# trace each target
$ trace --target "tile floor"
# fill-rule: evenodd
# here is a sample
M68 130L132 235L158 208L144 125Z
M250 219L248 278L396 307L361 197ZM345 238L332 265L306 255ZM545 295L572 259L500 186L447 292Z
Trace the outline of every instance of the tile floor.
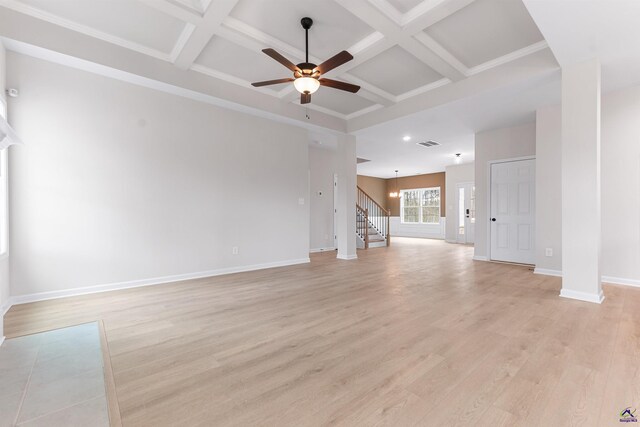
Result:
M68 427L77 426L88 427L109 426L107 403L105 392L102 354L100 342L100 331L97 323L93 322L71 327L6 340L0 348L0 426L29 426Z

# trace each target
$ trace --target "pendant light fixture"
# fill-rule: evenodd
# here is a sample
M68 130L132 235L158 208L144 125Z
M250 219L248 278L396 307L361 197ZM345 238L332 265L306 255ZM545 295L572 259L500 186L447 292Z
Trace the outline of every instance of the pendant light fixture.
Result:
M395 170L396 177L395 178L395 190L389 193L389 197L394 198L400 197L399 196L398 185L398 170Z
M455 156L455 160L454 158L455 164L460 164L462 160L461 155L461 153L456 153Z

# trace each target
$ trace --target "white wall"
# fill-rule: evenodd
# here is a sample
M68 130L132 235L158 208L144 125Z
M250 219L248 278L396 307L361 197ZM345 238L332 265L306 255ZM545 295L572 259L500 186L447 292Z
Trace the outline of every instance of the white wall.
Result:
M601 262L603 281L640 285L640 121L640 86L602 95L601 112L601 146L602 258ZM557 186L552 183L553 175L559 175L559 169L561 128L560 124L561 114L559 106L537 110L538 129L542 131L537 137L537 176L550 175L548 179L536 183L540 192L544 191L543 203L546 207L544 214L538 216L537 231L540 238L544 239L546 247L554 247L554 259L545 258L543 253L538 256L536 270L548 268L559 274L562 269L561 257L556 257L555 247L560 248L562 227L560 221L562 211L560 203L551 203L559 197Z
M309 146L310 202L310 252L317 252L323 250L332 250L335 248L334 237L334 175L336 172L336 161L337 153L335 148L324 148Z
M4 336L3 331L3 317L5 312L8 308L10 291L9 260L7 253L4 257L0 257L0 344L2 341ZM0 104L1 102L0 109L4 109L6 105L6 97L5 93L6 87L6 51L0 40Z
M446 222L445 239L450 242L457 242L457 213L456 209L457 205L457 184L474 182L475 178L475 163L469 163L467 164L453 165L447 166L445 171L446 189L446 199L447 203L446 210Z
M561 140L561 110L559 106L552 106L539 109L536 113L536 249L536 271L551 274L559 274L562 268L562 211ZM552 256L548 257L544 254L547 248L552 249Z
M205 274L308 260L309 243L309 188L308 139L306 130L208 105L9 52L8 59L8 80L11 86L20 88L21 95L10 103L13 124L27 145L13 150L11 161L11 295L62 291L66 289L134 281L154 281L158 278ZM239 255L232 255L232 246L239 247Z
M601 153L602 248L602 258L601 262L603 281L640 285L640 109L640 86L636 86L602 96Z
M508 159L535 155L536 143L536 131L535 122L524 125L481 132L475 135L475 169L476 203L475 246L474 256L478 259L485 259L488 255L488 231L489 227L488 206L488 175L490 161Z
M393 243L393 236L402 237L413 237L420 238L441 239L445 239L445 231L446 217L440 217L440 222L437 224L401 224L401 218L397 216L392 216L390 219L390 226L391 242Z
M0 39L0 90L1 88L0 95L0 102L5 104L6 100L6 50Z

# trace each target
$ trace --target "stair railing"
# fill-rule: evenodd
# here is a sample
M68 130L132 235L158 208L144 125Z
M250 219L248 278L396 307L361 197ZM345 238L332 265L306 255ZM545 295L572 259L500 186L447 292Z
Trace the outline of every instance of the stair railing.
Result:
M363 190L358 185L357 190L357 198L356 202L357 208L361 211L366 212L366 224L375 229L385 240L388 247L390 244L390 210L385 209ZM368 237L368 228L365 233Z
M356 205L357 216L356 221L356 232L364 242L364 249L368 249L369 245L369 223L368 210L363 208L357 204Z

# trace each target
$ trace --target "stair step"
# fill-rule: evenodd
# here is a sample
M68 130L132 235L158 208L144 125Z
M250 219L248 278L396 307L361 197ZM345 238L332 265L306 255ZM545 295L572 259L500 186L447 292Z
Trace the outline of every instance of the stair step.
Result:
M386 241L378 241L374 242L370 242L369 245L370 250L372 248L381 247L385 247L387 246Z

